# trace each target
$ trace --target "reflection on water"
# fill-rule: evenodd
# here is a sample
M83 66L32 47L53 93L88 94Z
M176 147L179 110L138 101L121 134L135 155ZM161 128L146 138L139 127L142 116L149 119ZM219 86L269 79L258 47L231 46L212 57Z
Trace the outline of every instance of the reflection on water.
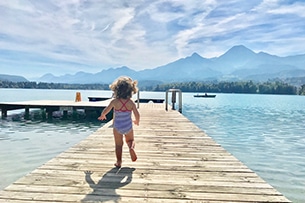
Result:
M44 121L38 120L33 120L13 121L9 118L6 120L0 120L0 129L1 127L0 137L0 189L2 189L19 178L25 175L36 168L70 147L74 145L94 132L102 125L100 122L88 121L84 122L69 120L64 121L62 120Z
M226 149L278 190L293 202L305 202L305 158L303 154L305 150L305 136L304 132L305 122L305 103L297 97L288 98L284 96L256 96L250 95L246 96L236 95L230 95L232 101L223 105L216 105L215 102L201 100L199 104L194 105L190 104L186 105L184 109L184 114L197 125ZM276 98L270 101L270 97ZM222 94L217 97L221 98Z

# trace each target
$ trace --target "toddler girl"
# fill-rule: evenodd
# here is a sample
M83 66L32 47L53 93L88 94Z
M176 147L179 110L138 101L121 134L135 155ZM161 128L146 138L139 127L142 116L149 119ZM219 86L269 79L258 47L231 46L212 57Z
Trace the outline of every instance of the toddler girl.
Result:
M122 161L123 137L125 134L125 140L129 148L130 157L132 161L137 161L137 156L134 149L135 146L131 115L133 112L135 119L133 122L134 124L139 125L140 115L134 102L131 98L133 94L137 93L138 89L137 88L137 81L133 81L132 79L128 77L122 76L116 80L110 85L110 89L113 91L113 95L114 99L110 103L103 111L98 119L101 120L105 120L108 113L114 108L113 123L113 131L115 143L115 147L116 157L117 160L115 164L116 167L121 167Z

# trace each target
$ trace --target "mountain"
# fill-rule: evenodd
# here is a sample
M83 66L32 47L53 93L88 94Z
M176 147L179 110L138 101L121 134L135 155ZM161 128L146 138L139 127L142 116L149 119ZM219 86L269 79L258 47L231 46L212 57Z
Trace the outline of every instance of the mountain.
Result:
M238 45L231 48L221 56L212 58L205 58L196 53L169 63L165 65L157 67L153 69L148 69L139 71L135 71L125 66L116 68L112 68L93 74L91 73L79 72L73 75L68 74L60 76L55 76L51 74L47 74L41 77L38 81L46 82L71 83L111 83L113 80L122 75L127 75L139 81L146 81L145 84L153 81L154 83L171 82L196 81L215 80L226 80L230 79L239 80L246 80L265 81L269 79L293 77L301 77L305 76L305 54L293 56L281 57L262 52L256 53L250 49L242 45Z
M222 75L221 73L212 69L213 65L213 62L209 60L202 57L196 53L195 53L190 56L173 62L166 65L155 68L155 69L140 71L140 78L148 80L149 79L153 79L152 76L158 80L170 82L175 81L185 81L196 80L204 78L206 79L211 78L216 78Z
M228 74L243 67L255 58L256 54L251 50L242 45L237 45L239 46L235 46L230 49L224 54L217 58L214 58L215 66L216 69L221 72L225 74Z
M134 78L138 78L138 72L131 69L125 66L117 68L112 68L105 70L104 70L100 72L95 74L93 80L99 83L110 83L120 76L123 75L130 76L128 77Z
M4 81L17 82L27 82L29 81L25 78L21 76L12 75L0 74L0 81Z
M83 72L78 72L74 75L68 74L60 76L55 76L49 73L44 75L37 80L40 82L47 82L64 83L62 82L69 83L80 84L107 83L111 82L117 78L122 75L127 75L133 78L137 76L138 73L136 71L132 70L125 66L118 68L112 68L105 70L102 71L95 74Z
M263 80L275 78L285 78L290 77L305 76L305 73L299 70L305 70L305 66L303 65L305 61L305 55L300 56L296 57L280 57L263 52L259 52L252 57L249 57L247 63L240 67L236 70L230 73L238 78L244 79Z
M65 82L66 83L88 83L88 81L86 79L93 77L93 74L89 73L81 72L77 72L75 75L67 74L60 76L54 76L54 75L49 73L44 75L38 79L37 80L37 81L42 82L48 82L61 83Z

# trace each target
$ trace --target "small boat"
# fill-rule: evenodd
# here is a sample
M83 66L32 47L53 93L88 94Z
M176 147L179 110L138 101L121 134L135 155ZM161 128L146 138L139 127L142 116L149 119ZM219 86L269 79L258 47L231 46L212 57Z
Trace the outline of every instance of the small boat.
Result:
M217 96L215 95L208 95L206 92L205 94L200 94L194 95L192 96L197 97L210 98L214 98Z

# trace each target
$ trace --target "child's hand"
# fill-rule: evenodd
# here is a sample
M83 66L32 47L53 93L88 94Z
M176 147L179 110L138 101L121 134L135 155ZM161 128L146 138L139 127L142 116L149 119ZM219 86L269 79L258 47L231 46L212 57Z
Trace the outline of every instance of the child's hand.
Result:
M98 116L98 120L106 120L107 119L105 115L101 115L99 118Z
M139 121L138 120L134 120L133 122L135 125L139 125Z

